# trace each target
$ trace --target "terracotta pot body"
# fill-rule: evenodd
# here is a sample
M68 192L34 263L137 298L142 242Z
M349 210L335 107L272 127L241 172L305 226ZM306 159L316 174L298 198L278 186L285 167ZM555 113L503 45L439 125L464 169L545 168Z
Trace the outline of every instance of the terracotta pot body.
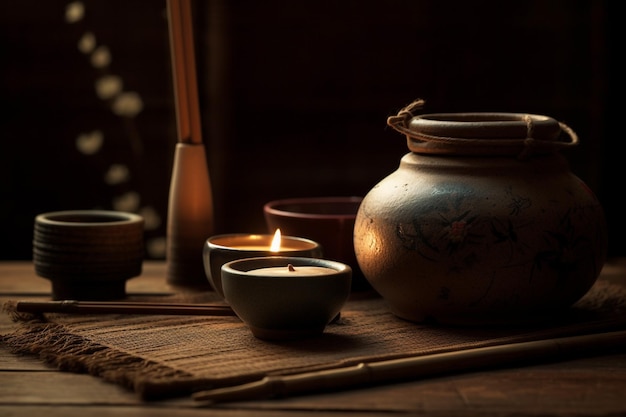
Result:
M566 309L583 296L595 282L605 261L607 249L605 217L598 200L585 184L571 172L566 160L558 151L561 136L564 125L543 116L475 113L424 115L428 130L423 139L421 122L414 116L399 129L407 134L410 152L402 158L398 169L375 186L364 198L357 215L354 234L355 251L359 266L374 289L386 300L395 316L417 322L432 319L440 323L461 324L483 324L529 320ZM541 133L528 124L527 116L541 121ZM522 127L517 139L510 127L521 123ZM544 141L528 153L528 142ZM450 132L456 132L458 140L449 136ZM535 136L528 141L529 130Z

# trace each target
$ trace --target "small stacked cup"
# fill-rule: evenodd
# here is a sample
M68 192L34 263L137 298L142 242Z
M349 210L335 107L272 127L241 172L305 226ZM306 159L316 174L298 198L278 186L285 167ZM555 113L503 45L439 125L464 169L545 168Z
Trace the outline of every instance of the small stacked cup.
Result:
M141 274L144 251L143 235L144 231L144 219L136 214L115 211L93 210L75 210L40 214L35 218L33 248L33 261L37 275L50 280L52 284L52 298L56 300L70 299L77 300L103 300L125 298L126 280Z

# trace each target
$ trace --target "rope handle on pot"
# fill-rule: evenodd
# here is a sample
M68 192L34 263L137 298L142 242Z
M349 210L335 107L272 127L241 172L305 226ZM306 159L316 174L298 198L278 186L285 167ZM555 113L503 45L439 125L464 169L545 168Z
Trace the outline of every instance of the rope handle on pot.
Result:
M408 125L411 119L417 115L413 113L414 111L423 109L426 100L421 99L417 99L411 103L400 110L396 116L390 116L387 120L387 124L395 130L406 135L413 137L415 133L408 128Z
M450 142L481 145L493 145L493 140L472 138L455 138L429 135L424 133L418 133L408 128L408 126L412 118L416 116L417 111L424 107L425 100L421 99L417 99L400 110L396 116L388 117L387 124L395 130L406 135L406 136L417 140L441 143L448 143ZM538 141L533 138L533 133L534 127L531 115L524 115L523 120L527 126L527 134L525 139L502 139L497 142L498 146L518 146L523 145L523 150L519 156L521 158L528 156L534 148L548 147L553 148L563 148L577 145L579 141L578 136L572 128L562 122L558 122L562 131L566 133L568 137L568 141Z

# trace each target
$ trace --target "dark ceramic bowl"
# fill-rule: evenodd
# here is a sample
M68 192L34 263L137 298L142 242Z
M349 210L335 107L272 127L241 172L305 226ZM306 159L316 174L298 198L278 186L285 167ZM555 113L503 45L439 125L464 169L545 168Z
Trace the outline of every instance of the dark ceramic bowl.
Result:
M136 214L114 211L92 210L75 210L39 214L35 219L33 245L33 261L36 273L52 282L52 298L57 299L75 299L79 300L116 299L125 297L125 285L127 280L141 274L144 254L143 236L144 232L144 219Z
M352 269L347 265L331 260L300 257L258 257L229 262L222 266L222 284L226 300L240 319L248 325L254 336L263 339L286 339L315 336L322 334L326 326L337 316L350 295ZM292 265L297 272L307 267L320 267L329 269L330 273L323 275L300 275L288 273L276 276L257 271L261 268L287 268L288 263Z

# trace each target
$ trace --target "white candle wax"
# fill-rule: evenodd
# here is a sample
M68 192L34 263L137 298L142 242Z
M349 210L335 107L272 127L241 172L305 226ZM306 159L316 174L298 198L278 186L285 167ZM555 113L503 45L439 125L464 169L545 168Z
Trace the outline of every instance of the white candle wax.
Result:
M248 271L248 274L256 276L274 277L291 276L314 276L329 275L337 273L337 270L331 268L315 266L294 266L290 264L286 266L261 268Z

